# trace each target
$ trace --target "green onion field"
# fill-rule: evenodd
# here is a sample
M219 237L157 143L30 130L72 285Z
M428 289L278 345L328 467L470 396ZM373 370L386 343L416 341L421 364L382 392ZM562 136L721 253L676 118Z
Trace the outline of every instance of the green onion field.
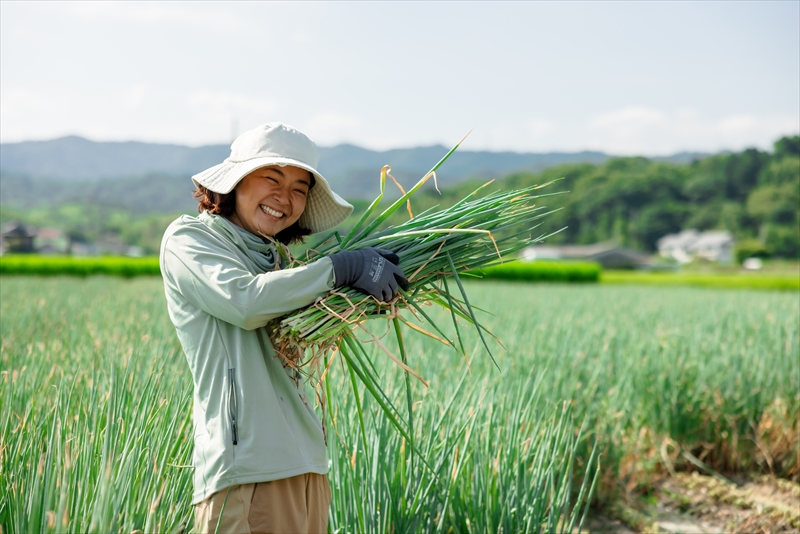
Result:
M473 329L461 329L468 356L408 329L404 335L410 365L429 385L412 378L413 428L418 455L387 422L369 394L352 395L350 378L334 356L328 381L319 392L331 399L326 416L333 496L329 526L333 532L575 532L585 516L603 512L643 531L648 523L641 504L663 481L698 475L712 482L767 476L800 500L800 302L796 291L591 284L538 284L464 280L472 305L488 312L478 317L506 348L490 341L499 367L494 366ZM0 281L0 525L3 533L52 532L191 532L191 377L168 317L160 278L1 276ZM376 348L373 360L385 391L407 418L405 378L395 363ZM790 528L800 528L799 514L775 506L767 511ZM368 326L392 351L394 335L379 318ZM449 313L430 309L443 325L451 321ZM356 412L364 411L364 429Z

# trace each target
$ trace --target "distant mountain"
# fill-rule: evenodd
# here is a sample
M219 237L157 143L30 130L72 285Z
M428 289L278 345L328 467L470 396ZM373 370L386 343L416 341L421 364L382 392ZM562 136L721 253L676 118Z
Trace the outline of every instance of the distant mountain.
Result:
M104 180L67 181L62 179L44 178L34 178L22 175L6 174L0 176L0 205L17 210L29 210L44 207L53 207L69 204L91 205L122 209L135 215L163 213L195 212L198 203L192 197L193 186L186 176L154 173L132 177Z
M180 175L190 175L220 162L229 155L230 149L224 145L213 145L193 148L187 146L136 142L97 142L76 136L70 136L51 140L0 144L0 173L70 181L91 181L135 176L150 173L158 173Z
M99 187L93 189L95 198L115 195L136 183L138 187L149 188L151 184L170 182L170 190L174 190L182 178L190 189L189 176L223 161L230 154L228 145L211 145L198 147L138 142L97 142L75 136L50 140L0 144L0 177L4 179L2 204L7 204L34 193L33 188L27 192L18 190L24 182L30 187L47 184L52 190L58 182L64 185L81 183L84 189L95 182ZM321 148L319 170L342 196L353 199L373 198L378 193L380 168L387 164L392 166L392 174L404 187L413 184L447 152L448 148L441 145L382 151L375 151L348 144ZM468 179L486 179L499 178L515 171L536 171L567 163L602 163L612 156L599 152L555 153L525 153L458 150L436 176L441 187L453 185ZM662 160L685 163L705 155L683 153ZM389 194L394 195L396 190L391 186ZM150 194L159 195L155 188Z
M347 198L372 198L377 194L380 169L385 165L391 165L393 176L404 186L413 185L446 154L449 148L441 145L382 151L374 151L347 144L320 149L320 171ZM440 186L445 187L471 179L496 179L517 171L528 171L535 172L550 167L568 163L587 163L600 164L611 157L599 152L557 153L525 153L458 150L448 160L446 164L437 171L437 179Z
M688 165L694 162L708 157L712 155L708 153L694 152L681 152L668 156L658 156L647 158L654 161L666 162L681 165Z

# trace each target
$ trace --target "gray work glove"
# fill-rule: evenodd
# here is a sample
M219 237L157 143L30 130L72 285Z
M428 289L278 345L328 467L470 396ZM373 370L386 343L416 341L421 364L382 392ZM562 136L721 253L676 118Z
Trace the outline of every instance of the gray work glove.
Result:
M381 301L387 302L394 298L398 291L398 285L406 291L409 286L408 281L402 270L397 266L399 258L393 251L377 248L368 247L351 251L340 251L329 256L333 262L336 288L348 286L370 295Z

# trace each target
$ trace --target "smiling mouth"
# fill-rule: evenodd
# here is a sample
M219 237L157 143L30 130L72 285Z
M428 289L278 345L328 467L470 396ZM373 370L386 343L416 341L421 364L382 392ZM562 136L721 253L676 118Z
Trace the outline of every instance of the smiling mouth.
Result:
M283 218L284 214L280 212L268 207L264 205L259 205L260 209L265 213L274 217L279 218Z

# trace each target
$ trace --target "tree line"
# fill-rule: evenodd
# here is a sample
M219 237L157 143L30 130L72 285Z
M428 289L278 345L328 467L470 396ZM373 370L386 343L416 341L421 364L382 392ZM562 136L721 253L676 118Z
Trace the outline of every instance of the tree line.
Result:
M800 257L800 136L790 136L775 141L772 152L752 148L733 153L721 153L684 165L636 157L614 158L600 164L570 164L552 167L538 173L518 172L497 180L485 190L519 188L561 179L541 192L564 191L561 195L543 198L541 203L558 210L543 220L543 233L567 228L547 240L555 244L586 244L612 240L623 246L647 252L655 251L657 240L667 234L690 228L701 230L721 229L730 231L741 245L746 245L766 255L788 258ZM3 223L14 217L32 225L59 227L76 240L95 240L101 235L112 235L129 244L139 246L147 253L157 253L163 231L179 213L138 214L120 207L90 206L68 202L55 207L19 209L4 205L0 214ZM442 189L441 196L430 183L411 200L416 213L434 205L447 206L457 202L484 182L473 180ZM359 200L353 217L341 226L345 230L362 213L368 202ZM190 199L189 189L181 183L181 194ZM404 215L397 213L394 223Z
M551 243L587 244L612 240L623 246L647 252L655 251L657 240L665 235L692 228L702 231L718 229L730 231L739 243L760 249L762 253L787 258L797 258L800 253L800 136L779 138L770 152L752 148L734 153L722 153L683 165L654 161L641 157L613 158L599 165L577 164L553 167L538 173L515 173L497 181L492 187L517 188L563 179L541 191L565 191L565 194L542 199L543 204L559 210L544 219L546 230L565 229L547 240ZM419 207L426 207L434 202L447 205L461 198L479 184L470 182L443 191L442 197L427 190L427 200Z

